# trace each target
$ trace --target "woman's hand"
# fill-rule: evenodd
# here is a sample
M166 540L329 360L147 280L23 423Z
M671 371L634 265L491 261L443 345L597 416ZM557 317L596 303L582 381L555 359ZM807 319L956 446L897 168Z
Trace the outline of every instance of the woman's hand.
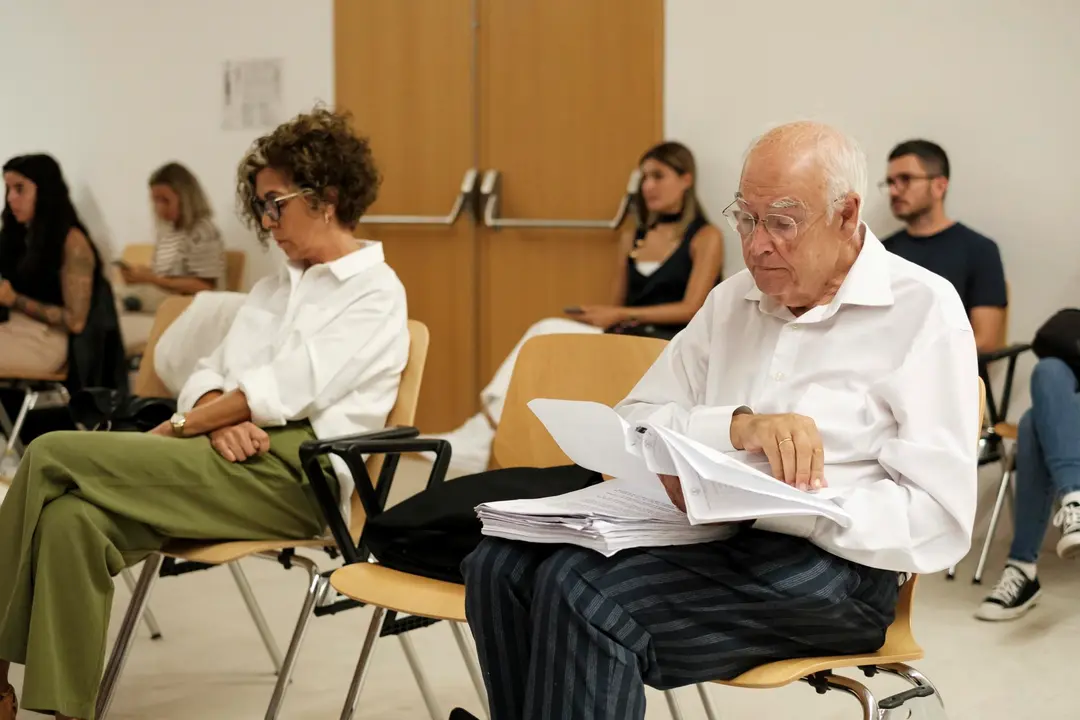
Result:
M235 425L222 428L209 433L211 444L218 453L229 462L242 462L256 455L266 453L270 448L270 439L268 434L249 420Z
M0 306L7 307L9 308L14 306L17 296L9 281L3 279L0 283Z
M175 433L173 431L172 426L170 421L166 421L147 432L150 434L162 437L175 437Z
M129 285L148 284L152 283L156 277L155 273L147 266L139 265L123 265L119 267L121 275L125 283Z
M611 306L585 306L581 308L582 312L574 317L582 322L604 329L610 328L624 320L622 308Z

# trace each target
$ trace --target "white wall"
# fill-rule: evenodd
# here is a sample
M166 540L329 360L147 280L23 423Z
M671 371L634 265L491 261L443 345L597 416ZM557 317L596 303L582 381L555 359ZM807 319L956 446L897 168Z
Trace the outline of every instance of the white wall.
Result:
M248 283L274 268L279 251L263 252L252 234L238 222L233 203L235 166L248 145L260 132L222 130L222 64L227 60L280 57L284 59L285 109L290 115L333 98L332 4L330 0L190 0L179 2L147 2L143 0L32 0L0 0L0 160L25 152L48 151L61 162L79 209L102 250L112 256L127 243L152 241L152 221L146 181L153 169L174 158L192 168L207 190L229 247L248 251Z
M868 155L872 182L884 176L887 153L898 141L919 136L940 142L949 154L953 172L947 208L950 214L995 239L1001 248L1012 295L1010 335L1013 340L1028 340L1041 322L1061 306L1080 306L1080 176L1077 172L1080 149L1080 3L1073 0L818 0L775 0L769 3L670 0L666 1L665 134L688 143L698 158L703 199L715 217L732 200L746 144L769 125L805 117L834 123L858 139ZM867 202L867 223L881 237L900 227L874 187ZM727 237L726 275L744 267L738 242L722 223ZM1028 354L1018 383L1018 409L1026 406Z

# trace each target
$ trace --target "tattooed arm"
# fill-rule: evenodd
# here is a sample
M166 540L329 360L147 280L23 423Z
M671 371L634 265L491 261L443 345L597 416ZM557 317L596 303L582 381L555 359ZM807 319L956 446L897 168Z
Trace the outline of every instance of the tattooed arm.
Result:
M30 317L44 323L64 329L73 334L81 333L86 325L91 302L96 264L96 259L89 241L81 231L73 228L66 237L61 277L64 304L62 307L39 302L20 294L15 297L14 307Z

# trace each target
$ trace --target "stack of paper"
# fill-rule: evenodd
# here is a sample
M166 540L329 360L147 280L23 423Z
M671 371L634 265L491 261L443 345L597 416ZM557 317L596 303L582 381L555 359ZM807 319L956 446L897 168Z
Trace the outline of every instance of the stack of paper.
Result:
M846 527L852 522L828 489L814 493L803 492L774 479L745 460L744 454L719 452L671 430L646 423L632 426L610 408L597 403L553 400L535 400L528 404L572 462L615 479L597 486L551 498L487 503L477 508L484 534L533 542L568 543L589 547L610 556L624 548L698 543L721 538L731 532L729 523L768 517L808 515L822 517ZM670 503L657 474L678 476L687 508L685 515Z

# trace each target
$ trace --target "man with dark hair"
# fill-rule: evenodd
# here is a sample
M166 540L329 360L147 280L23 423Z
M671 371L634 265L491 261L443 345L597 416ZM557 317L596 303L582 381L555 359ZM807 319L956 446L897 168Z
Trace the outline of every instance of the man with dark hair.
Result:
M879 186L887 192L893 215L905 223L906 227L883 241L888 250L949 280L959 293L972 325L978 350L986 353L999 348L1003 344L1007 293L1004 273L999 251L995 241L946 216L944 201L948 189L950 170L948 157L940 146L927 140L918 139L901 142L890 153L886 179Z

